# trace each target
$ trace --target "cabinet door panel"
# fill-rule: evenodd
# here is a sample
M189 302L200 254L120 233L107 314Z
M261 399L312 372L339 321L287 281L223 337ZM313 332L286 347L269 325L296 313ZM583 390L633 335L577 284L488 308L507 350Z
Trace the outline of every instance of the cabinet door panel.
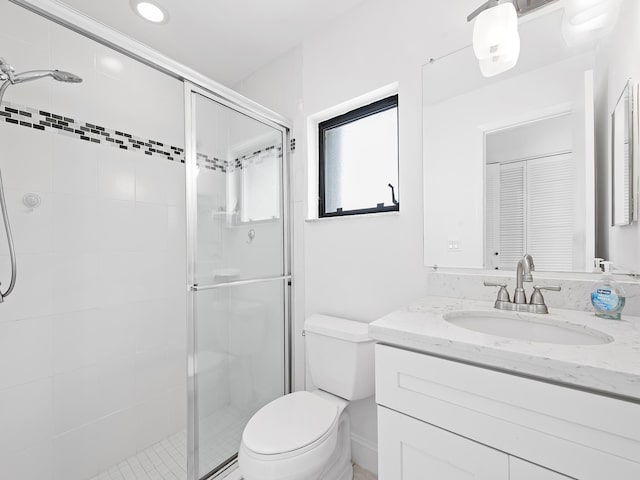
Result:
M572 477L568 477L557 473L539 466L514 457L509 457L510 471L510 480L571 480Z
M465 364L378 344L376 348L376 400L378 404L510 454L550 468L581 480L607 480L614 471L618 480L640 480L640 405Z
M378 407L379 447L379 480L509 480L509 459L508 455L407 416L382 407Z

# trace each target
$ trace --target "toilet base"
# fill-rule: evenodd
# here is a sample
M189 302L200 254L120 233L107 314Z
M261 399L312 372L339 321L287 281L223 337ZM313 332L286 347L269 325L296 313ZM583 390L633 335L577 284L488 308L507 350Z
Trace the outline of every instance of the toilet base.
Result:
M338 433L338 439L335 451L328 463L328 469L320 476L319 480L353 480L353 465L351 461L351 450L350 427L349 415L345 411L341 416Z

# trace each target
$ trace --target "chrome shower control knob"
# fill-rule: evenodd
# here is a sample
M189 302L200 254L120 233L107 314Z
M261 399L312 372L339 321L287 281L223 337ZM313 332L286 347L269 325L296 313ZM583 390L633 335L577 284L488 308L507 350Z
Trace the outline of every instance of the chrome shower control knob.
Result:
M23 196L22 201L24 205L28 208L32 210L40 206L42 202L42 200L40 196L34 193L28 193Z

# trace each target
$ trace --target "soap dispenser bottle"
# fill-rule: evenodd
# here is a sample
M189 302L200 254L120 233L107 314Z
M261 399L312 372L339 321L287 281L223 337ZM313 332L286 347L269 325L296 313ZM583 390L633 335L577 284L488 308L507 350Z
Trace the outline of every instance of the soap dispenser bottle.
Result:
M611 271L612 263L608 261L601 261L604 272L595 289L591 295L591 301L595 311L595 315L601 318L620 320L622 311L625 305L625 294L623 289L613 278Z

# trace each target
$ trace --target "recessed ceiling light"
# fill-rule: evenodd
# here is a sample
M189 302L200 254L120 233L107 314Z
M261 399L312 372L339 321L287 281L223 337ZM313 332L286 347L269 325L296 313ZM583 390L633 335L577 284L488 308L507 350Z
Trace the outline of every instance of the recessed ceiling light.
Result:
M166 23L168 20L168 15L164 9L155 4L150 2L140 1L131 1L131 5L135 12L144 19L153 23Z

